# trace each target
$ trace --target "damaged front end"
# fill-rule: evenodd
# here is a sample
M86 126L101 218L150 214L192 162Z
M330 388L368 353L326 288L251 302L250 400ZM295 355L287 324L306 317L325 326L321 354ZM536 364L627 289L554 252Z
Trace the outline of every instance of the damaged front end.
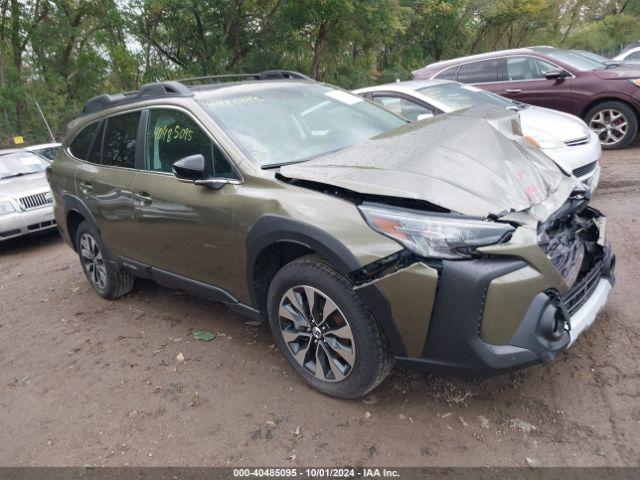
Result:
M615 256L606 241L606 217L599 211L588 205L588 199L580 196L572 196L561 208L538 227L538 241L541 248L562 277L568 289L562 293L555 289L545 291L554 301L558 308L558 321L567 331L572 332L572 342L577 336L576 329L582 325L572 325L572 318L591 297L602 281L607 281L612 288L615 282L614 270L615 266Z

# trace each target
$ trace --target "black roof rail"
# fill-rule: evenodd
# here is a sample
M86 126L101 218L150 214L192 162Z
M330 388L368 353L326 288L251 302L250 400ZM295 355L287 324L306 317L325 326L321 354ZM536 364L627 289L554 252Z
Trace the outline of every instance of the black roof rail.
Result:
M147 99L151 99L175 97L192 97L195 93L184 83L200 82L210 80L222 80L241 79L262 80L285 79L297 79L313 81L310 77L298 72L285 70L269 70L258 73L246 74L229 74L209 76L193 77L178 80L166 81L145 84L139 90L135 91L112 95L108 94L103 94L92 98L85 103L81 115L88 115L111 107L128 104Z
M192 77L178 79L177 81L181 83L193 83L213 80L217 82L221 81L238 79L257 80L290 79L297 79L313 81L313 79L299 72L286 70L274 69L276 70L269 70L258 73L240 74L230 74L212 75Z
M156 98L179 97L190 97L195 94L188 87L177 81L165 81L163 82L149 83L142 86L139 90L115 95L103 94L92 98L85 103L82 112L83 115L94 113L111 107L128 104L142 100Z

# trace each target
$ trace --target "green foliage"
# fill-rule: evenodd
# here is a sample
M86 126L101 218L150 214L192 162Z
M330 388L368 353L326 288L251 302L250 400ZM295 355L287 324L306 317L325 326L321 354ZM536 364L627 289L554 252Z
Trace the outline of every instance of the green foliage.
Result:
M34 103L38 102L59 139L64 133L65 127L89 97L102 93L133 90L146 82L190 76L250 72L276 68L299 70L315 78L349 88L410 78L411 71L434 61L489 50L539 44L549 44L613 54L626 43L640 39L640 0L179 0L0 0L0 144L8 142L12 135L21 134L30 142L47 141L47 132Z

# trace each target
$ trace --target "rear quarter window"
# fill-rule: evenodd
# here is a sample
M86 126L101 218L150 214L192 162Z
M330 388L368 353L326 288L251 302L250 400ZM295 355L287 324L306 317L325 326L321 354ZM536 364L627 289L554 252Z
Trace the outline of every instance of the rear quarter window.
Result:
M89 150L97 129L99 122L94 122L81 130L76 136L69 146L69 150L73 156L84 161L88 159Z
M444 70L437 74L434 78L438 79L447 80L456 80L457 75L459 67L457 64L456 66L448 68Z
M493 59L470 63L460 66L457 78L459 82L466 83L485 83L498 81L499 77L499 59Z

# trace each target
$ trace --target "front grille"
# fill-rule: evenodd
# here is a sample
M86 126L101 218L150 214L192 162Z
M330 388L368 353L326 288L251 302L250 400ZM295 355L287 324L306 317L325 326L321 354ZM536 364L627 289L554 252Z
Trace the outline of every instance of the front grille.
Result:
M572 171L573 175L577 177L581 177L590 173L594 171L597 165L597 161L593 162L577 168Z
M571 140L565 141L565 145L570 146L577 146L587 144L589 141L589 137L587 134L587 136Z
M24 210L31 210L48 206L53 204L53 201L51 192L43 192L19 198L19 200Z
M593 293L597 286L600 278L603 262L599 261L587 272L579 277L575 283L567 293L561 297L569 314L572 315L584 304Z

